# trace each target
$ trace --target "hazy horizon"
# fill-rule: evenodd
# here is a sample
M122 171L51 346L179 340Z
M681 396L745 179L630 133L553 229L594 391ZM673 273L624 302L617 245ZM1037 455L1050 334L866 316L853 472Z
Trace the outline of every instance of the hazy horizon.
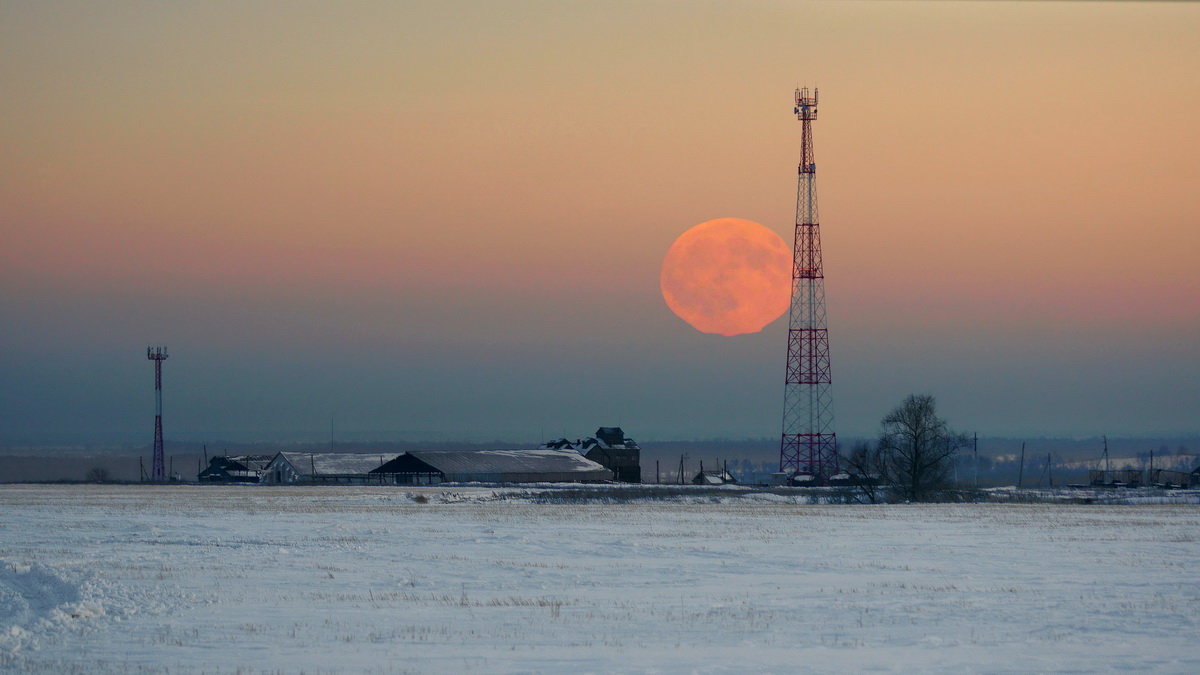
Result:
M420 436L403 430L355 432L332 438L315 433L274 436L254 436L225 432L205 432L165 438L166 454L200 453L205 446L215 455L226 449L238 453L256 447L300 447L306 451L369 452L388 447L402 448L425 445L469 447L532 447L556 438L581 439L595 435L593 429L574 433L545 434L545 438L489 435L449 437ZM978 436L980 452L999 452L998 448L1013 448L1027 442L1032 451L1039 446L1057 451L1065 447L1087 448L1093 446L1099 455L1105 442L1115 452L1160 451L1164 446L1170 454L1182 449L1188 452L1200 452L1200 432L1135 436L1102 434L1082 436ZM153 441L145 434L118 434L102 435L83 432L47 440L21 439L0 445L0 453L19 454L26 451L51 452L150 453ZM690 438L635 436L628 429L626 434L653 455L665 446L688 445L722 447L733 453L740 448L778 447L779 437L724 437ZM860 441L874 442L876 435L860 436L842 434L837 441L844 452ZM972 436L971 430L954 429Z

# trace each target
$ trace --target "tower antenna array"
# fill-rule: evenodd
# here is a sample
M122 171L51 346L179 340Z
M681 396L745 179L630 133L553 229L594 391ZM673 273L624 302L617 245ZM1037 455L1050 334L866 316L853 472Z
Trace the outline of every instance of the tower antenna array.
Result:
M832 430L831 372L816 188L816 167L813 150L812 123L817 117L818 90L805 88L796 89L794 112L802 124L802 132L795 225L793 265L785 379L783 422L780 456L780 471L793 475L805 475L820 483L838 472L836 437Z
M165 346L147 348L147 358L155 363L155 415L153 460L151 476L151 481L164 481L166 478L164 462L164 456L162 422L162 363L169 357Z

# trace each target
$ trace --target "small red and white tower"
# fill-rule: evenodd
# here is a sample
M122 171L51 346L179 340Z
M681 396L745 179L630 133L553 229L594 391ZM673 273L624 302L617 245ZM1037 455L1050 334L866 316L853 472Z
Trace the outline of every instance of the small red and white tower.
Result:
M166 347L147 347L147 358L155 363L155 417L153 455L153 463L151 477L151 481L162 481L166 480L164 456L162 422L162 362L168 358Z
M817 117L818 91L806 88L796 89L794 112L802 124L802 133L795 226L791 303L789 315L782 437L780 455L780 472L810 476L820 483L838 472L836 437L832 430L831 370L816 189L816 169L813 150L812 123Z

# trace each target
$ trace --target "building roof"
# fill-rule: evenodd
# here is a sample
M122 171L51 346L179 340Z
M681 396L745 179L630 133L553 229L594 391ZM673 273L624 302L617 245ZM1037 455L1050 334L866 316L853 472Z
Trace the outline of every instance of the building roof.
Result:
M611 476L610 471L599 464L584 457L573 449L537 448L532 449L474 450L418 450L407 453L447 474L493 474L586 473L601 471Z
M390 458L379 453L317 453L281 452L275 457L280 457L288 461L296 472L302 475L325 475L351 475L366 474L382 464Z
M198 480L228 480L233 479L244 482L257 482L265 468L274 456L251 455L247 456L227 456L219 455L209 458L209 464L198 475Z
M268 454L266 455L246 455L224 456L227 460L238 463L248 470L263 469L274 459L275 454Z
M627 437L621 427L599 427L594 436L572 441L566 438L561 438L545 442L539 447L546 448L576 448L584 452L596 447L618 449L640 450L639 446L634 439Z
M608 446L624 445L625 435L623 431L620 427L599 427L595 433L595 437L599 439Z
M432 466L412 455L406 452L388 461L371 471L374 474L424 474L443 473L436 467Z
M736 483L736 479L729 473L722 470L708 470L697 473L693 479L693 483L707 485L722 485L728 483Z

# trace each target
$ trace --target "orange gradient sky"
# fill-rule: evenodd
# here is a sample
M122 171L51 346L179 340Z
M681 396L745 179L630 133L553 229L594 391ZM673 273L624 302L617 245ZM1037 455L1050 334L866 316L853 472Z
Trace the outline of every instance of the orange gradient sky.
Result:
M815 132L838 432L870 435L885 412L909 392L933 392L953 425L995 434L1183 433L1200 428L1200 139L1194 120L1200 105L1200 4L1115 2L473 3L2 3L0 9L0 255L0 443L32 442L65 430L143 434L151 399L142 347L168 343L166 435L322 433L334 411L344 427L412 438L500 438L517 441L620 423L636 438L759 437L780 433L784 322L736 339L701 335L672 316L658 293L659 265L674 238L695 223L727 215L761 222L791 241L799 126L789 111L795 85L818 85L823 96Z

